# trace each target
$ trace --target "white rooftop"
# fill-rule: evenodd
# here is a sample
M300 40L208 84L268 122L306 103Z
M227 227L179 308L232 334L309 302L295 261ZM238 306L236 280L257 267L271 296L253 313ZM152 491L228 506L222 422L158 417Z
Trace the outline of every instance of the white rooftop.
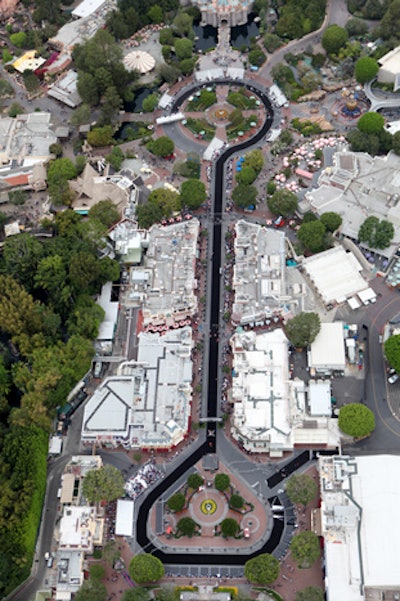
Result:
M112 287L112 282L108 282L102 286L101 292L97 300L97 304L101 306L105 313L104 318L99 328L98 340L112 340L114 337L114 332L118 317L119 305L118 300L112 301L111 297Z
M134 509L134 503L132 500L128 500L118 499L117 502L116 514L115 533L118 536L124 536L131 537L133 533Z
M312 282L322 297L325 304L333 303L333 304L345 302L347 298L353 296L359 292L368 288L368 284L361 275L362 267L356 258L351 252L347 252L340 246L336 246L332 248L312 256L303 260L302 264L305 271Z
M74 549L83 550L89 552L93 550L93 546L96 541L102 540L102 529L103 521L96 518L96 511L95 507L81 506L65 506L63 515L60 522L59 548Z
M309 356L309 367L318 370L334 370L343 371L346 365L343 322L338 322L328 323L322 322L320 331L312 344L311 344Z
M76 18L85 18L89 16L97 10L104 4L105 4L106 0L83 0L72 12L72 16Z
M400 490L400 479L393 476L400 470L400 457L391 455L375 455L377 456L343 457L320 457L319 461L321 484L321 511L322 531L325 541L325 551L329 601L360 601L365 598L359 591L373 586L379 591L400 590L400 572L398 568L398 542L400 535L400 523L397 519Z
M149 229L148 248L142 266L131 268L131 278L134 279L137 272L146 274L145 279L131 287L130 300L142 308L144 327L150 324L157 325L164 324L171 325L194 315L197 311L197 298L195 291L197 284L195 276L195 263L197 252L197 243L199 231L199 222L196 218L164 226L154 225Z
M142 447L168 448L179 443L187 432L189 420L192 391L191 383L192 379L192 330L188 327L170 330L164 336L142 332L139 336L138 354L137 361L125 362L120 366L118 375L107 378L96 390L85 406L82 428L82 440L87 443L109 444L113 446Z
M233 280L234 298L232 313L232 321L236 324L244 324L264 320L281 311L283 305L287 302L285 276L285 233L271 228L266 228L254 223L241 220L235 224L235 260Z
M331 416L331 385L329 380L321 381L309 380L309 387L308 398L311 416Z

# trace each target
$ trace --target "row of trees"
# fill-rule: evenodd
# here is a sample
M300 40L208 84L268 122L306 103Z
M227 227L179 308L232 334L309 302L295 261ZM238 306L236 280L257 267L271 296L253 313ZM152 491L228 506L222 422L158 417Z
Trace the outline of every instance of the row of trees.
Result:
M251 206L255 206L257 199L258 192L256 187L252 185L258 176L262 169L264 164L264 159L261 150L257 149L246 154L241 166L241 171L237 172L236 177L237 184L232 192L232 199L236 207L243 209Z
M197 179L191 179L183 182L180 189L180 193L164 188L160 188L153 190L150 194L146 203L137 206L136 211L136 217L141 228L148 228L155 223L160 222L171 217L173 213L181 211L184 206L193 210L198 209L206 199L206 189L204 183Z
M70 391L89 369L93 354L93 341L104 315L103 311L94 301L93 296L106 281L119 279L119 264L109 258L98 260L98 254L106 227L101 221L102 217L98 207L85 223L75 212L67 210L55 217L54 223L49 225L54 236L40 241L26 233L6 239L0 265L0 327L2 335L0 370L0 504L0 541L2 548L0 567L0 592L4 596L29 573L46 482L46 458L48 447L48 432L57 407L63 404ZM9 355L7 341L13 350L14 358Z

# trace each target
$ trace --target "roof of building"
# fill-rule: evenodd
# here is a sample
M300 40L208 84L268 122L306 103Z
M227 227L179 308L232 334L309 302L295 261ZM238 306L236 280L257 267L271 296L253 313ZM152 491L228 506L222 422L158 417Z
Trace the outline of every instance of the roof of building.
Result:
M193 342L191 328L187 327L169 331L165 335L140 333L137 362L133 361L122 364L119 369L119 375L106 378L85 405L82 429L83 440L102 443L108 441L114 444L123 444L146 447L151 446L163 448L178 444L186 433L189 421L192 392L192 363L191 354Z
M106 0L84 0L79 3L77 7L72 11L72 16L75 18L85 18L90 16L105 4Z
M396 47L387 53L378 60L379 65L387 71L395 75L400 72L400 46Z
M290 436L291 428L289 420L288 354L288 340L281 328L272 331L258 334L253 331L234 334L231 340L234 376L232 380L232 398L234 402L233 422L238 432L255 440L269 440L270 444L279 444L285 447Z
M378 156L372 157L366 153L338 152L334 154L334 166L326 168L321 174L318 181L319 187L306 193L306 199L319 215L331 211L338 213L342 219L341 231L344 235L353 239L357 239L359 229L366 217L373 216L390 221L395 227L395 235L389 247L378 251L384 256L391 257L400 242L400 157L391 152L386 157Z
M80 177L70 182L70 186L75 191L76 196L72 204L73 209L77 211L85 209L88 210L99 202L106 199L111 201L121 213L123 209L128 203L130 196L130 190L134 184L127 178L119 174L102 176L88 163L87 163Z
M321 488L321 523L325 554L329 601L361 601L364 597L361 591L373 587L385 594L385 590L400 589L400 579L398 565L398 542L400 535L400 522L392 517L397 515L400 495L400 480L394 476L400 470L400 457L391 455L377 455L352 458L344 456L330 457L319 457Z
M331 416L332 411L331 400L331 385L329 380L321 381L310 380L309 383L308 399L311 416Z
M131 500L126 500L118 499L117 504L116 513L115 534L118 536L124 536L131 537L133 533L134 515L134 502Z
M15 160L19 166L31 166L36 163L48 160L51 156L49 150L50 145L57 142L57 138L53 130L51 122L51 114L44 112L33 112L35 113L21 114L14 118L4 117L0 119L0 159L2 163L7 163Z
M55 601L64 601L71 598L71 594L77 591L82 585L84 578L83 566L84 554L82 550L66 549L62 549L57 551L57 570L56 593Z
M77 87L77 82L78 76L77 72L73 70L69 70L65 75L58 79L58 81L48 87L48 95L56 99L70 107L74 108L82 103Z
M199 222L196 218L165 226L153 225L149 231L148 247L142 266L131 268L131 281L134 281L135 275L140 274L131 288L129 299L132 304L136 302L142 308L144 325L152 325L164 324L171 325L195 314L197 310L197 298L195 291L197 284L195 276L195 264L199 226Z
M235 229L236 235L234 244L235 256L234 272L232 285L235 293L232 312L232 322L244 324L263 320L271 316L275 311L279 312L283 305L283 297L286 297L285 270L285 259L286 253L284 232L279 231L242 220L236 222Z
M322 322L320 331L312 344L311 344L309 356L309 367L322 370L325 369L339 370L344 370L346 362L345 356L344 333L343 322L338 322L328 323Z
M97 340L113 340L118 317L119 305L118 300L112 301L112 282L108 282L102 286L100 295L98 297L96 302L101 306L105 313L104 318L100 325Z
M65 506L63 515L60 522L60 531L59 548L76 549L86 551L90 551L96 543L101 544L103 536L103 530L104 520L97 518L95 507L86 507Z
M36 50L29 50L15 60L12 65L18 72L22 73L26 70L34 71L43 65L46 61L46 59L36 56L37 53Z
M340 303L368 287L367 283L361 275L362 267L352 252L346 252L342 246L336 246L332 248L312 256L303 260L302 265L309 278L317 289L325 304L334 303Z

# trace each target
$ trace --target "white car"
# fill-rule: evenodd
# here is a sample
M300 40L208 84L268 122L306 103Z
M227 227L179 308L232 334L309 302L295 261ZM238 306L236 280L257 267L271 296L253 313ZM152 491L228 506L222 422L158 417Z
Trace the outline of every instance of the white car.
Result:
M388 383L393 384L398 381L398 380L400 377L400 375L396 373L394 373L388 377Z

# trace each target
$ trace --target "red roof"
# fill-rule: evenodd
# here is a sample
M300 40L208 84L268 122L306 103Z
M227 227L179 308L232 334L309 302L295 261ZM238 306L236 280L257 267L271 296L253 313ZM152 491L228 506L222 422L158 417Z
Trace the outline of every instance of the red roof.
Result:
M4 178L4 182L5 181L12 186L25 185L29 184L29 174L21 174L19 175L11 176Z

